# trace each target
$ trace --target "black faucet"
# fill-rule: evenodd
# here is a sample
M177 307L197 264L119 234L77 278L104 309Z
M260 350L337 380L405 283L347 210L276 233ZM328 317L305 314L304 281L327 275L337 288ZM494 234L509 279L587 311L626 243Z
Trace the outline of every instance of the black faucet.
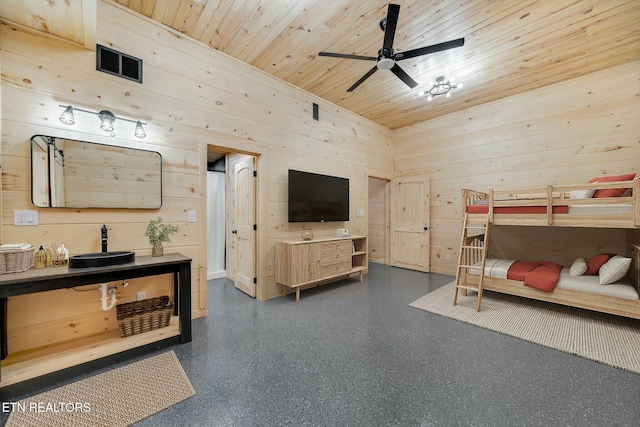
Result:
M102 252L105 253L107 252L107 246L108 240L107 233L107 229L106 225L103 225L101 229L101 238Z

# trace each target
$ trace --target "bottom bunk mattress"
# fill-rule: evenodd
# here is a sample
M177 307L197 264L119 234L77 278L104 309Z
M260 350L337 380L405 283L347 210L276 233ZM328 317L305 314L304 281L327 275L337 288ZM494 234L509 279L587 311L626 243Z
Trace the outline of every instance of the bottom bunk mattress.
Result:
M598 275L591 275L571 276L569 268L557 268L557 276L554 276L554 285L549 291L555 289L565 289L575 291L592 293L617 298L633 300L639 300L640 296L637 291L628 280L624 278L609 284L600 285L600 279ZM535 268L533 267L541 263L533 263L504 259L487 259L485 263L485 268L484 273L485 277L490 277L504 279L516 280L524 284L526 274ZM479 275L480 269L469 268L469 273ZM550 279L546 278L547 283L544 285L548 285ZM482 263L477 263L476 266L480 267ZM547 273L552 274L548 270Z

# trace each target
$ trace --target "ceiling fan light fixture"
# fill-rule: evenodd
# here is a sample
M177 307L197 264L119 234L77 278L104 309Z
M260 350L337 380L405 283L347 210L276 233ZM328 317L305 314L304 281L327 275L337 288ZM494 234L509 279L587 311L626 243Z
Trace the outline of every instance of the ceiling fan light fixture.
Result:
M388 58L384 57L386 58L381 58L377 63L377 68L381 70L389 70L395 65L395 61L391 58Z
M443 76L438 76L435 81L430 82L430 89L424 92L424 93L429 95L427 99L429 102L435 97L441 95L445 95L447 98L451 96L451 90L455 88L462 88L464 84L460 83L453 85L452 82L454 78L447 79Z

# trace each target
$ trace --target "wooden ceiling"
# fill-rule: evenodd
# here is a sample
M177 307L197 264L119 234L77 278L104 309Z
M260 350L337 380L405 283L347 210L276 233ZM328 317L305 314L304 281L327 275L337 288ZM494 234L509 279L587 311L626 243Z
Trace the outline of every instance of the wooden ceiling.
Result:
M419 85L412 90L389 71L379 70L350 94L346 90L372 67L376 62L317 56L320 50L376 57L385 36L378 25L386 15L388 2L381 0L354 1L350 0L201 0L116 0L122 5L198 40L322 98L332 102L391 129L395 129L614 66L640 59L640 1L633 0L394 0L401 6L394 44L395 51L400 52L464 37L466 41L463 47L397 62ZM92 10L96 11L95 0L34 0L27 2L16 0L2 0L1 17L6 20L50 32L82 43ZM441 75L454 77L465 86L452 92L452 97L439 96L429 102L418 93L429 88L428 83ZM73 19L81 21L76 25L70 25Z

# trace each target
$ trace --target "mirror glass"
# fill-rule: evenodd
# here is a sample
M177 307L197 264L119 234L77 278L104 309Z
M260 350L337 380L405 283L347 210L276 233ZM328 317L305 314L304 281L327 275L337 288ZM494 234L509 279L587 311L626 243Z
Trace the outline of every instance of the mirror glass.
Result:
M160 208L162 203L162 156L157 152L67 139L42 135L34 135L31 139L31 166L32 184L31 191L33 204L38 207L73 208L109 208L154 209Z

